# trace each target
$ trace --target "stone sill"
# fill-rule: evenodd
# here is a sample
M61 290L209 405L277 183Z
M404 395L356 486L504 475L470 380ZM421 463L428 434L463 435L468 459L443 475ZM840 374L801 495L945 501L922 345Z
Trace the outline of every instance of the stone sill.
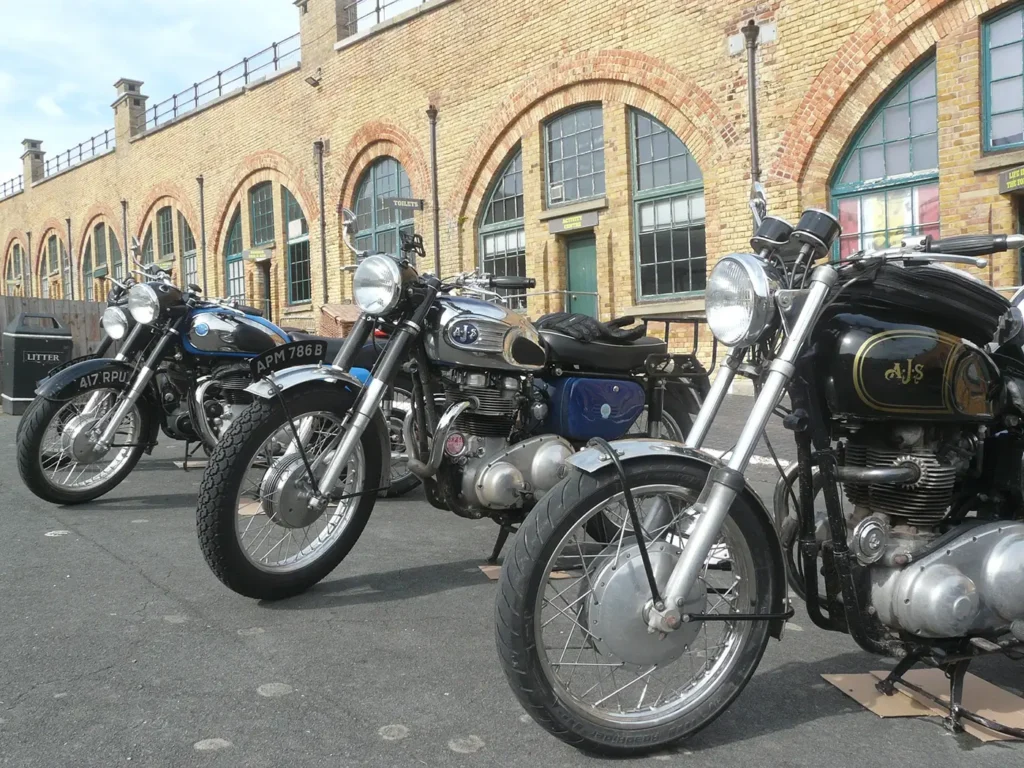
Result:
M133 143L146 138L178 124L213 107L235 98L264 85L301 69L301 61L295 63L270 74L253 80L249 83L227 92L217 98L167 121L155 127L134 136L129 140Z
M1024 165L1024 149L1016 149L1007 151L985 155L975 162L973 166L973 172L978 173L1020 165Z
M542 212L538 218L541 222L572 215L588 212L606 209L608 205L607 197L601 197L596 199L550 208Z
M455 0L428 0L423 4L382 22L362 32L356 33L336 42L333 48L338 52L365 40L376 36L390 29L401 25L421 15L429 13Z
M691 313L703 315L705 307L705 300L703 296L694 296L696 297L664 302L648 302L634 305L624 310L623 315L648 316L667 314L682 314Z
M34 188L45 183L98 160L112 154L116 151L116 147L94 156L77 164L64 169L31 183L31 187Z
M282 309L282 314L286 316L290 316L305 315L311 318L313 314L312 303L306 303L304 304L294 305L288 306Z

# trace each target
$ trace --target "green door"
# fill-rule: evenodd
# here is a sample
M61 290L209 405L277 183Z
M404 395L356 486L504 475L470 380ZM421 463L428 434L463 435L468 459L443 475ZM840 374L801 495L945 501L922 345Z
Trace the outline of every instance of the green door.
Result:
M569 292L568 311L597 317L597 292L596 243L593 232L568 239L566 243L567 249L568 280L567 287Z

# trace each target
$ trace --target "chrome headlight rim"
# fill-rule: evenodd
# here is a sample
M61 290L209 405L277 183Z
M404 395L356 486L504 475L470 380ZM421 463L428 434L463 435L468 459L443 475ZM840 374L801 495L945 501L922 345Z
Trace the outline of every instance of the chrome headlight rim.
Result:
M402 296L403 280L401 267L391 258L385 255L378 254L367 257L360 262L353 277L353 298L360 310L371 316L382 316L392 311L398 304ZM376 288L380 293L371 300L366 294ZM390 278L390 289L382 281ZM366 284L369 282L378 284Z
M129 290L127 303L129 311L136 322L145 325L153 324L160 318L161 302L154 288L146 283L138 283Z
M108 306L104 311L101 317L101 326L109 337L114 340L118 341L124 338L128 331L129 323L128 315L121 307L113 306Z
M739 252L726 255L717 262L708 277L705 299L708 327L717 340L729 347L742 348L747 347L757 342L771 325L776 313L775 296L779 283L767 264L755 254ZM716 273L730 264L739 265L748 283L752 298L749 304L742 307L750 313L746 326L733 329L731 333L727 333L720 327L716 330L713 316L714 285Z

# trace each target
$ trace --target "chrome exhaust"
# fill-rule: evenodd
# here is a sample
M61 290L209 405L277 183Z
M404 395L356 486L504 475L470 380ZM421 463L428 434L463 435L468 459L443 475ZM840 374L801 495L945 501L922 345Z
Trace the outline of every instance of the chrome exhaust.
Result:
M414 439L413 428L414 409L410 408L403 421L402 434L408 456L407 465L410 472L422 479L431 477L437 472L443 457L444 446L450 431L456 419L472 406L471 402L463 401L450 406L440 418L429 452L429 459L425 462L420 458L418 448Z

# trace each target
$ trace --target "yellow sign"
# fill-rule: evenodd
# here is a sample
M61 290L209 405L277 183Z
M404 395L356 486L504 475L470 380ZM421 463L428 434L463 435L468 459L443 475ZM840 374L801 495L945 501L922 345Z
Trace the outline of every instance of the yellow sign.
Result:
M1001 173L999 175L999 190L1001 194L1020 192L1024 192L1024 165Z

